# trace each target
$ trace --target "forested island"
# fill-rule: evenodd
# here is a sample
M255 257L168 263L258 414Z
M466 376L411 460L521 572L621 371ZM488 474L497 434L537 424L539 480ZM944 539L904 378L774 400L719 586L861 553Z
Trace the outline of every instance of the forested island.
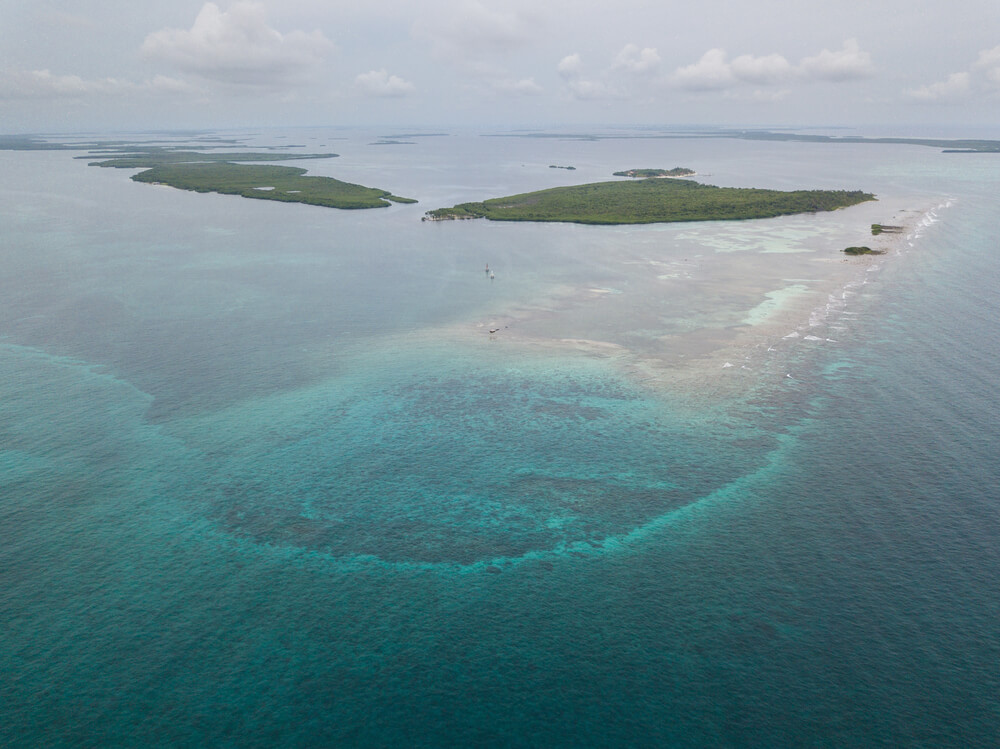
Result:
M494 133L487 137L502 137L552 139L579 141L659 139L733 139L767 141L784 141L813 143L882 144L914 145L941 148L943 153L1000 153L1000 140L913 138L891 137L836 136L782 131L778 132L765 130L737 130L694 127L656 130L639 133L605 132L580 133L566 132L537 132Z
M844 249L843 252L846 254L855 256L862 255L880 255L885 253L881 250L875 250L867 246L852 246Z
M396 196L387 191L344 182L330 177L306 176L306 169L271 165L250 165L225 162L162 164L132 176L136 182L167 185L183 190L239 195L243 197L347 209L361 209L389 206L390 202L415 203L416 200Z
M885 233L898 234L904 232L904 227L900 226L877 224L871 224L871 233L875 236Z
M389 206L390 202L413 203L418 201L396 196L385 190L358 185L323 176L307 176L303 168L239 162L280 161L336 157L338 154L212 153L207 153L156 148L147 148L118 153L107 160L91 162L92 166L123 168L147 168L131 177L136 182L167 185L184 190L238 195L249 198L298 203L344 209L363 209Z
M873 194L860 191L828 190L781 191L751 188L724 188L686 180L652 178L635 181L615 181L554 188L511 196L461 204L427 212L424 221L484 218L501 221L565 222L587 224L621 224L752 219L821 211L829 211L876 199Z
M285 153L272 149L250 152L217 152L208 149L234 145L236 141L210 138L203 145L188 145L184 148L152 142L100 141L72 143L56 142L30 135L0 136L0 150L66 150L89 151L88 155L75 158L90 160L90 166L146 170L131 176L135 182L161 184L185 190L238 195L251 198L347 209L386 207L393 203L417 203L414 199L399 197L386 190L367 187L322 176L306 176L306 169L259 163L268 162L336 158L337 153Z
M676 167L669 170L648 168L636 169L614 172L612 176L621 176L633 178L643 178L684 177L696 175L696 171L686 168Z

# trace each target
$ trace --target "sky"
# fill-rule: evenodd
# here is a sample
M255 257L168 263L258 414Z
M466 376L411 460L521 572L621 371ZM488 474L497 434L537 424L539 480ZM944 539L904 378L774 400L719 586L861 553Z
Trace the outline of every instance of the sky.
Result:
M0 0L0 133L352 125L546 127L593 123L660 125L777 126L888 126L931 131L939 125L975 129L1000 127L1000 2L996 0L758 0L738 3L733 0L620 0L598 3L581 0L381 0L375 4L348 0L171 0Z

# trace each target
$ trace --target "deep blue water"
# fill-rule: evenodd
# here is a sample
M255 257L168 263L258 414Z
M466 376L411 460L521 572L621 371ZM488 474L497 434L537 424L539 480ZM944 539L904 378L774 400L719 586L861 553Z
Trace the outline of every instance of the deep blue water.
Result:
M998 394L1000 170L995 155L942 155L932 149L725 142L544 143L468 138L401 154L360 139L330 145L344 155L315 169L422 199L419 206L347 213L150 188L53 152L1 153L0 384L0 737L5 745L416 746L993 746L1000 743L1000 398ZM723 184L872 186L881 196L948 203L900 255L886 256L828 331L836 341L789 343L782 358L743 375L744 386L711 397L630 377L617 358L594 357L556 346L519 348L462 333L464 325L535 304L577 281L628 292L644 281L610 260L659 241L666 255L691 251L680 230L420 224L420 211L465 199L596 177L615 167L691 164ZM578 175L528 170L524 164L577 163ZM489 258L501 284L483 279L480 258ZM561 331L558 304L539 325Z

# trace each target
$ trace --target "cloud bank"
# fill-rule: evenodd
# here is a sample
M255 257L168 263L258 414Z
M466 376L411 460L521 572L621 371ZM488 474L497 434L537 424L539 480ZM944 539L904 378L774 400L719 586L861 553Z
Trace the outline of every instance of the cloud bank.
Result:
M142 46L142 54L149 60L169 64L186 73L193 74L209 81L231 85L272 88L288 87L308 78L332 49L332 45L320 31L309 32L295 31L283 34L267 25L263 4L251 2L236 2L223 12L213 1L204 5L189 30L165 29L148 34Z
M808 82L841 82L869 78L875 73L869 52L862 51L855 39L845 41L842 49L835 51L824 49L819 54L802 59L798 65L793 65L783 56L776 53L763 56L741 55L730 61L725 50L720 48L710 49L695 63L677 68L669 80L673 86L690 91L708 91L729 89L746 84L759 85L781 84L793 81Z
M650 47L641 48L633 43L627 43L611 61L609 67L595 76L586 77L584 64L580 53L573 53L562 58L556 67L556 72L563 81L565 92L573 99L584 101L623 99L628 97L628 93L636 84L645 85L644 81L652 78L659 70L661 59L657 49Z
M970 70L952 73L946 79L904 91L904 96L913 101L924 103L953 103L965 101L977 95L988 96L995 96L1000 93L1000 46L980 51L976 61L970 66Z
M528 14L516 11L505 11L489 7L478 0L465 0L450 5L436 13L421 15L413 26L413 35L417 38L430 43L433 52L436 56L448 59L480 59L486 56L506 55L527 45L534 36L534 26Z
M57 75L46 69L33 71L15 70L0 71L0 99L68 99L100 96L104 97L134 94L178 94L195 92L196 88L181 80L160 75L148 80L137 82L115 78L86 79L77 75Z
M411 93L415 88L413 84L395 75L390 75L383 69L358 75L355 80L355 87L367 95L381 97L400 97Z

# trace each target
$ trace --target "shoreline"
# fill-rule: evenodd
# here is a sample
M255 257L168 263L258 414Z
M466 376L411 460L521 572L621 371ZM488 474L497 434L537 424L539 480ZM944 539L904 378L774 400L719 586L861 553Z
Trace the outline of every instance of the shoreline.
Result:
M692 395L712 400L748 392L760 384L794 378L789 362L803 351L803 345L836 345L851 335L845 318L857 293L890 261L910 250L935 211L948 203L914 209L900 207L884 213L905 230L898 234L882 234L869 240L882 254L845 256L842 251L831 252L803 249L795 267L810 269L809 279L785 279L786 286L757 294L753 306L728 310L731 319L706 322L679 318L679 323L692 323L690 328L639 336L629 329L640 322L625 315L614 320L619 326L608 335L590 336L572 322L584 312L601 321L599 308L622 297L598 282L580 287L565 285L552 287L551 294L534 304L518 304L468 324L451 326L449 337L514 346L525 351L554 352L612 360L622 375L650 390ZM753 294L727 275L767 255L744 258L721 271L712 267L698 280L705 288L705 295ZM700 261L700 272L720 258L730 260L734 255L723 252ZM666 274L667 282L686 283L691 276L675 279ZM845 247L851 244L850 236L839 236Z

